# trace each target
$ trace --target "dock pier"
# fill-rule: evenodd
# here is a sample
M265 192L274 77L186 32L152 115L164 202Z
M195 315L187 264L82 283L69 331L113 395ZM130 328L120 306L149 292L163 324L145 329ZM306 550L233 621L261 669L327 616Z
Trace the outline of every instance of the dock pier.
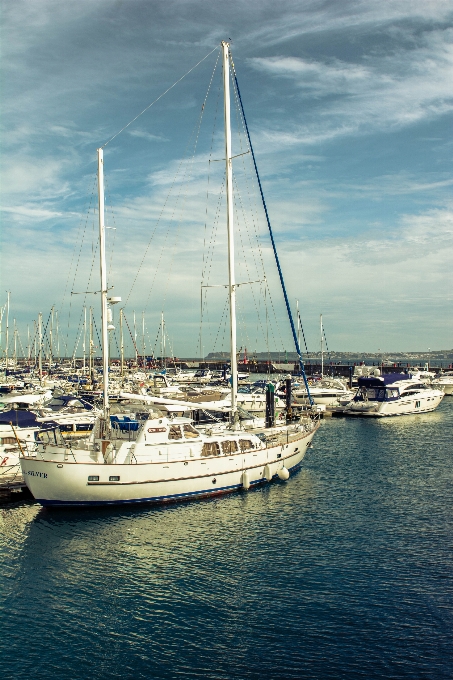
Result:
M0 505L15 502L21 500L34 498L26 485L21 472L13 472L10 474L0 474Z

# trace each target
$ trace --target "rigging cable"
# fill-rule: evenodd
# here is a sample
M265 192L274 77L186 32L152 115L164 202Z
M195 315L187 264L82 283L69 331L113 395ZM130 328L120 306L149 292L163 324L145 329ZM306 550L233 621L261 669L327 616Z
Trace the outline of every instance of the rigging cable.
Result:
M204 57L188 71L182 76L172 85L143 110L120 130L107 141L101 148L103 149L112 141L134 122L144 113L156 103L188 75L194 70L218 48L217 46Z
M279 275L283 292L294 341L298 357L300 369L302 374L310 405L314 404L313 400L310 393L308 382L306 376L302 357L293 320L282 272L280 265L275 243L265 200L255 158L244 110L237 79L233 61L230 52L230 57L232 72L236 86L245 126L255 169L262 200L270 235L272 245Z
M301 319L299 311L297 313L299 323L303 338L306 352L308 358L310 359L310 357L306 340L305 336Z

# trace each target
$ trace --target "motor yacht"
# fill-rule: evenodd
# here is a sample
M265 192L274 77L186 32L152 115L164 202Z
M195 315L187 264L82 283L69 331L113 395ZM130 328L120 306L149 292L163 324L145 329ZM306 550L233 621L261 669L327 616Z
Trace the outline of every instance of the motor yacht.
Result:
M441 390L435 389L424 383L413 379L407 374L390 374L382 376L359 377L357 393L351 402L345 406L343 411L344 415L359 416L380 417L413 414L433 411L438 407L443 398L444 394Z

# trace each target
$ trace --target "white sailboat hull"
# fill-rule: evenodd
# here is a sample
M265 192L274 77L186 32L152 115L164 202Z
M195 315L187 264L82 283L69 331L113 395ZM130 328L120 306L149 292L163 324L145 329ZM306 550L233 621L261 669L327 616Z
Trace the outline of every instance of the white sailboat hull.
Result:
M316 428L286 443L252 451L212 457L164 462L129 464L79 463L68 460L42 460L38 458L21 458L21 466L25 481L34 498L44 506L96 506L141 503L161 503L213 496L230 492L265 482L267 477L275 477L284 466L290 472L299 468L316 430ZM119 477L118 481L111 481L110 477ZM88 477L100 478L91 482Z

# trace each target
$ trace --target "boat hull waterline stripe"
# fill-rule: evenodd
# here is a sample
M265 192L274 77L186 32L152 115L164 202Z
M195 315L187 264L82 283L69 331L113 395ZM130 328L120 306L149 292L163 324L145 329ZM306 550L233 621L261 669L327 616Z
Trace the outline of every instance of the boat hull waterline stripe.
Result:
M67 507L108 506L137 504L156 504L189 500L193 500L198 497L203 498L216 496L234 492L243 489L242 484L237 484L229 486L213 489L209 489L193 492L189 492L165 496L144 498L107 501L64 501L40 499L35 500L45 507ZM250 482L250 486L257 486L261 484L270 483L265 479L261 478ZM288 469L292 474L301 468L303 462L299 462L294 466ZM271 481L278 481L278 475L274 475Z

